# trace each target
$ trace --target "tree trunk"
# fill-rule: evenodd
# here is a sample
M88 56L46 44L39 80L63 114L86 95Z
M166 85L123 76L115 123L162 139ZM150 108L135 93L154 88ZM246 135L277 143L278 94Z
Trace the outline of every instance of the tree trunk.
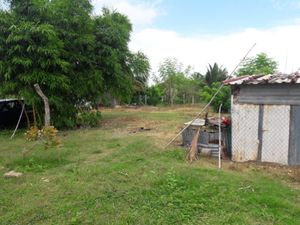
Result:
M195 102L194 101L194 94L192 97L192 104L193 106Z
M50 126L50 109L48 99L44 94L40 88L39 84L34 84L34 87L39 96L43 99L44 103L45 111L45 123L44 125L45 127Z
M117 101L118 100L114 97L112 97L111 104L113 108L116 108L118 104Z

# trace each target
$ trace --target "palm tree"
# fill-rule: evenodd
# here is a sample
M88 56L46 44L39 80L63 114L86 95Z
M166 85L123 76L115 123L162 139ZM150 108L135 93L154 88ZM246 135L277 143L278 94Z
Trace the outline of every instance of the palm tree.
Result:
M227 78L228 74L227 70L221 66L219 67L217 63L213 63L215 64L212 66L209 64L207 71L205 75L205 80L208 86L210 86L215 82L219 82L223 81Z

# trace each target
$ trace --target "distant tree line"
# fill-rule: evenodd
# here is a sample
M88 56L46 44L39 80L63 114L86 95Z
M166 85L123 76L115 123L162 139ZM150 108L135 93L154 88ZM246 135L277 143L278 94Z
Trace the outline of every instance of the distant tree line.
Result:
M169 58L162 62L159 68L155 84L147 88L146 93L148 97L148 104L166 104L170 105L175 104L191 104L205 102L209 102L214 94L220 87L222 82L228 78L228 71L224 68L216 63L212 65L208 65L206 73L202 74L198 72L191 72L191 70L188 66L185 70L180 62L173 58ZM254 57L248 58L243 62L241 67L235 72L234 76L238 76L258 74L271 74L276 72L278 63L264 53L259 53ZM224 86L212 103L212 107L216 111L221 103L223 111L228 112L230 108L230 89L228 86Z

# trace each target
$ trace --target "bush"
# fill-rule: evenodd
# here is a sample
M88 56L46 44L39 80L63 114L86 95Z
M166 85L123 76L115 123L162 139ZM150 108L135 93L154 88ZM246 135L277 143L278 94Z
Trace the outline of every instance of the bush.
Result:
M58 130L53 126L47 126L49 127L44 127L41 129L40 129L36 127L32 127L25 132L26 139L29 141L41 141L46 149L50 148L51 147L56 147L61 145L61 142L58 136L57 137Z
M220 104L222 104L222 112L229 112L230 108L230 98L231 94L230 87L226 86L224 86L212 102L212 106L214 111L217 112L219 108ZM221 83L219 82L214 82L211 87L207 86L206 85L203 89L202 96L206 103L207 102L208 103L211 99L213 95L214 95L221 85Z
M97 127L102 117L100 112L97 110L86 110L79 112L77 115L77 126L82 127Z
M152 86L147 88L146 92L147 96L147 101L148 105L157 105L161 103L161 100L163 95L161 87L160 88L157 84L156 86Z

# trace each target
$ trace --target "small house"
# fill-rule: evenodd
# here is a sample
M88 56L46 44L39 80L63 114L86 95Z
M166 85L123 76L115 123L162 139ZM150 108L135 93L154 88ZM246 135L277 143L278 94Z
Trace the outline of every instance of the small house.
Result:
M257 161L278 163L288 165L300 165L300 73L292 74L256 75L233 78L223 83L230 85L232 90L231 103L232 137L232 160L237 161Z

